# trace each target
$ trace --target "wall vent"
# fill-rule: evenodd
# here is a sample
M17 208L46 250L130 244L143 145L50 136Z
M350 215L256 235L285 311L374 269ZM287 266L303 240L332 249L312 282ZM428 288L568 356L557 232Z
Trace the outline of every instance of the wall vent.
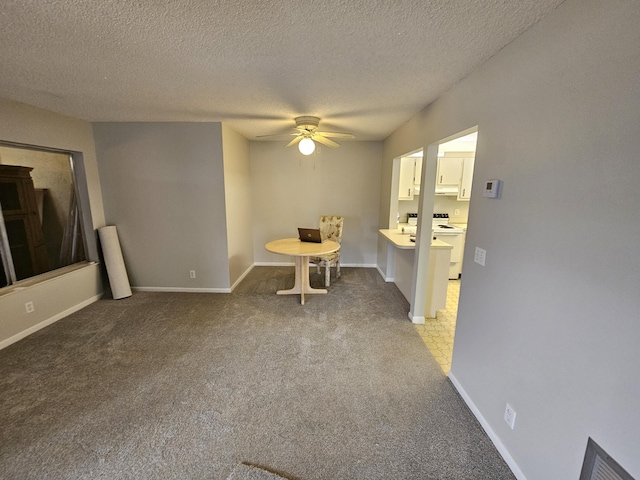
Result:
M578 480L634 480L623 468L600 447L594 440L589 437L581 474Z

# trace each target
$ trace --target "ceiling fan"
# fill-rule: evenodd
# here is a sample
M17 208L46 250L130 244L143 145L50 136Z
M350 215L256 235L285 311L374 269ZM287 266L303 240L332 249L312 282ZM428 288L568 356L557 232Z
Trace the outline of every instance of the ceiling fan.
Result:
M296 137L285 146L288 147L297 144L299 151L304 155L311 155L315 150L315 141L332 148L336 148L340 146L337 142L333 141L328 137L337 138L356 138L353 134L349 133L333 132L325 132L317 130L321 118L313 116L301 116L295 118L296 126L296 132L286 135L293 135ZM282 135L264 135L257 138L281 136Z

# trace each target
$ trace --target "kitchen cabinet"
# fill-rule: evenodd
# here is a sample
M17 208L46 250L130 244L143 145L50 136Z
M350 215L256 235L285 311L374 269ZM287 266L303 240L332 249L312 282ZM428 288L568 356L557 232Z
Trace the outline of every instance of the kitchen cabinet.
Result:
M448 271L448 279L458 279L461 273L461 268L464 252L464 238L463 234L445 234L433 233L433 239L442 241L452 246Z
M462 235L462 239L461 246L463 254L462 255L459 266L460 272L461 275L462 271L464 256L464 251L466 239L466 227L467 226L463 227L464 231Z
M411 157L403 157L402 156L400 166L399 189L398 200L411 200L414 198L415 188L415 163L416 159Z
M421 182L422 168L423 159L421 158L415 158L414 184L416 188L415 193L418 195Z
M458 157L439 157L437 164L437 174L436 185L441 186L457 186L460 184L462 173L462 167L463 159Z
M410 241L409 236L396 229L383 229L378 232L388 241L387 260L387 270L384 281L394 282L407 301L411 302L415 248L415 243ZM437 240L432 240L430 250L430 259L427 276L427 285L425 295L425 305L424 318L435 318L437 310L446 308L446 298L448 283L448 273L452 248L450 244Z
M474 166L474 157L463 158L462 167L462 171L460 185L457 199L463 201L468 201L470 200Z

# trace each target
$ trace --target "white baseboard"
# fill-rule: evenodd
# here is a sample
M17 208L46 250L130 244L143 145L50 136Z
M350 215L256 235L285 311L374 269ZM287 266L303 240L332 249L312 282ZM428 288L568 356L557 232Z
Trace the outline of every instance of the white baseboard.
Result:
M462 386L458 381L453 373L449 372L448 377L462 398L479 422L502 457L518 480L527 480L524 474L497 435L493 430L480 411L471 399Z
M394 278L390 277L386 277L384 272L382 271L378 265L375 265L375 267L381 276L385 281L386 282L394 282Z
M19 333L0 342L0 350L32 334L45 327L50 325L63 318L99 300L103 294L99 294L67 309L47 319L20 332Z
M254 262L254 266L294 266L294 262Z
M425 324L426 320L427 319L423 316L419 316L413 315L412 314L410 311L408 314L409 319L415 324Z
M294 262L255 262L253 266L295 266ZM341 267L369 268L377 268L377 265L373 264L347 264L340 262Z
M168 292L191 293L231 293L251 271L258 264L254 263L238 278L230 288L199 288L177 287L132 287L132 291L149 292Z
M131 287L132 291L147 292L165 292L188 293L231 293L231 288L197 288L175 287Z
M251 271L256 266L283 266L292 267L296 264L292 262L254 262L230 288L198 288L176 287L163 287L143 286L131 287L132 291L147 292L175 292L198 293L231 293ZM376 268L378 267L372 264L341 264L341 267ZM310 268L316 269L316 265L310 265Z
M250 273L254 266L254 264L252 264L234 283L231 287L230 291L232 292L241 282L246 276Z

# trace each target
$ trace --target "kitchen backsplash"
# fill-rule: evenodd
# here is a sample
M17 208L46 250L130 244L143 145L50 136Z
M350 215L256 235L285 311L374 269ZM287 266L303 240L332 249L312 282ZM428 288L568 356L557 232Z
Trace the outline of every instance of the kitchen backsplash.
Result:
M454 198L446 197L435 197L434 204L434 212L443 213L448 213L451 222L457 222L466 223L469 211L469 201L458 201ZM455 211L459 209L459 213Z
M435 197L434 202L434 212L443 213L448 213L452 223L466 223L468 216L470 202L466 201L458 201L454 198L450 197ZM417 197L412 200L403 201L399 201L398 205L400 217L400 223L407 223L407 213L417 213L418 211L419 201L420 197ZM457 214L456 210L460 212Z
M400 217L400 223L407 223L407 213L417 213L418 209L419 201L420 197L418 196L412 200L400 201L398 202L398 206Z

